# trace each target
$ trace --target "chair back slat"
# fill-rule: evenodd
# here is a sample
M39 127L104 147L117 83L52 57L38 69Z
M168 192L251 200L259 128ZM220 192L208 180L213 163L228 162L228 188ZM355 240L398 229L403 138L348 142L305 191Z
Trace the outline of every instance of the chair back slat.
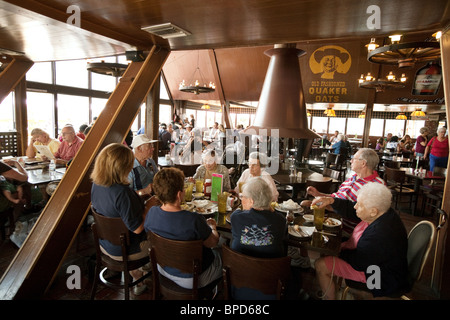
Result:
M150 238L151 246L156 258L157 263L162 266L169 266L180 270L185 273L194 273L193 266L194 268L194 261L197 261L197 265L201 266L203 246L203 240L182 241L178 240L173 240L162 237L150 231L148 233Z
M96 212L92 206L91 210L93 214L94 220L96 224L96 231L99 239L108 240L111 244L121 246L121 235L124 235L125 245L130 245L129 233L128 229L124 223L121 218L113 218L104 216Z
M408 251L407 255L408 263L408 271L411 282L417 281L421 276L428 256L434 241L435 233L435 228L434 224L428 221L424 220L416 224L410 232L408 236Z
M291 277L290 264L291 259L289 256L278 258L261 258L253 257L236 252L224 244L222 247L222 255L224 274L224 278L227 283L227 291L232 286L239 288L244 287L258 290L265 294L279 294L280 287L280 283L286 283Z

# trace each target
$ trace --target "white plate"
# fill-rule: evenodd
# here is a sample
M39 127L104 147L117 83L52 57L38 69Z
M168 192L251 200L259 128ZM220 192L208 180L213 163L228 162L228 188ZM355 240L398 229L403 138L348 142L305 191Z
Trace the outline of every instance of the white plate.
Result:
M275 210L286 213L289 211L292 211L294 213L301 213L305 210L299 205L299 208L295 209L287 209L283 208L282 204L277 204L279 205L275 206Z
M209 205L210 205L211 202L208 200L194 200L191 202L195 207L199 208L203 208Z
M295 226L293 225L289 225L288 228L288 233L293 236L299 238L304 238L311 237L315 229L315 227L312 227L298 226L300 230L299 231L295 230Z
M333 228L334 227L338 227L342 225L340 224L342 224L340 220L334 218L328 217L330 218L325 218L323 225L327 227ZM332 221L331 222L329 225L328 221Z
M305 214L307 215L303 215L303 217L305 220L305 221L309 222L313 222L314 220L314 215L310 214Z

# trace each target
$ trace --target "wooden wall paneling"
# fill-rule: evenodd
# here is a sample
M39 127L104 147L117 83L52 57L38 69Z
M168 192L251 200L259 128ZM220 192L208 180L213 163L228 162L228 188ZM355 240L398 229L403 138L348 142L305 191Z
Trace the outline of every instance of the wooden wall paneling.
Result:
M160 50L156 53L153 47L145 61L141 62L132 62L108 101L104 109L97 119L90 132L52 197L45 207L33 229L0 280L0 300L23 299L37 299L43 296L50 285L72 244L89 210L91 184L89 175L96 156L103 147L114 142L123 142L127 132L144 99L158 75L168 55L168 51Z

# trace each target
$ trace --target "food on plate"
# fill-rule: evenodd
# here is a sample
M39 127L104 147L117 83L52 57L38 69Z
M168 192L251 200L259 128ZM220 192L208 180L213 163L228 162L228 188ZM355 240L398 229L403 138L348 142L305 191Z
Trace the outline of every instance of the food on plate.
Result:
M324 225L331 226L338 226L340 225L340 221L336 219L330 218L326 218L323 223Z
M270 204L272 209L278 208L279 206L280 205L276 202L271 202L271 204Z
M194 198L202 198L204 195L204 193L195 193L193 194Z
M286 201L283 201L282 206L285 209L290 210L294 210L299 208L301 206L295 202L291 199L290 199Z

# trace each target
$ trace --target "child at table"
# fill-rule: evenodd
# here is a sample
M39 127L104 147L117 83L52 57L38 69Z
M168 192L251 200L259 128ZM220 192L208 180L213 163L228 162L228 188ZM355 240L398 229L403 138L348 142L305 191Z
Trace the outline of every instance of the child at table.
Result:
M23 196L23 191L21 186L16 186L12 183L7 180L4 176L0 175L0 189L5 197L6 199L15 204L24 203L25 205L26 201Z
M384 147L384 141L383 137L380 137L377 141L377 143L375 149L375 150L379 151L378 150L382 151Z

